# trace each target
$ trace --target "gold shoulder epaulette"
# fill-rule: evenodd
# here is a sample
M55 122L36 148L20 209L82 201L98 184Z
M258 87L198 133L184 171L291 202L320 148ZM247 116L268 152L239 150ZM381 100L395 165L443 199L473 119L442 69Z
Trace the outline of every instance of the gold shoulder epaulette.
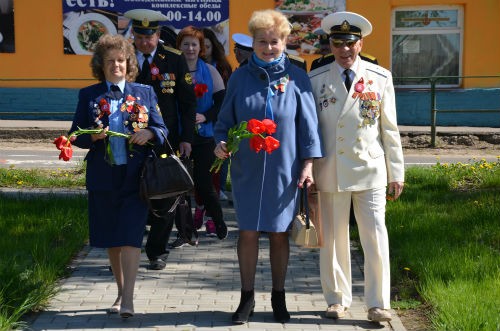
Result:
M376 60L376 57L372 55L362 52L360 52L360 55L364 57L372 60Z
M287 54L289 58L290 58L296 61L300 62L304 62L306 61L302 58L298 56L290 54Z
M182 53L183 52L179 50L172 47L167 46L163 45L163 48L168 51L172 52L178 55L181 55Z
M330 67L326 65L322 65L322 66L317 67L309 72L308 74L310 79L316 76L324 73L329 71Z

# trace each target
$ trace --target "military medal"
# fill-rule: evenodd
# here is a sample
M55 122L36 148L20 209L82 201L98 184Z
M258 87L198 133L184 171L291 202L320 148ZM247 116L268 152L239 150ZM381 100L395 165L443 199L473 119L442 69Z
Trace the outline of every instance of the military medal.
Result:
M281 92L284 93L286 89L286 87L289 81L289 76L287 73L287 75L281 78L280 77L279 83L274 86L276 90Z
M161 81L163 78L163 77L160 73L160 71L158 67L153 63L151 63L151 72L152 80L157 80L157 79Z
M359 78L361 79L355 84L355 91L359 93L361 93L364 89L364 82L363 78Z

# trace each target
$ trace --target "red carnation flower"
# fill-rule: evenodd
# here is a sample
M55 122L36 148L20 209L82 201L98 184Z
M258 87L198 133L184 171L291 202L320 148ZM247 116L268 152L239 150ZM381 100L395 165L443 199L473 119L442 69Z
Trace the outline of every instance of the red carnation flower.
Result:
M266 128L262 121L256 120L257 119L252 119L248 121L247 130L250 132L254 134L261 134L265 133Z
M266 136L264 140L264 150L269 154L270 154L280 146L280 141L271 136Z
M194 85L194 91L197 98L201 98L207 91L208 93L208 86L205 84L201 83Z
M265 139L259 135L255 135L251 137L249 141L250 147L253 150L257 153L261 150L265 148Z
M63 159L64 161L68 161L72 158L73 150L71 144L67 145L69 146L64 146L61 148L61 152L59 156L59 159Z
M65 146L68 144L71 145L68 141L68 138L64 136L59 136L61 137L56 138L53 143L55 144L57 149L60 150Z
M276 123L272 120L268 119L264 119L263 121L262 119L262 123L265 128L265 133L269 134L270 135L274 134L276 131L276 127L277 127Z

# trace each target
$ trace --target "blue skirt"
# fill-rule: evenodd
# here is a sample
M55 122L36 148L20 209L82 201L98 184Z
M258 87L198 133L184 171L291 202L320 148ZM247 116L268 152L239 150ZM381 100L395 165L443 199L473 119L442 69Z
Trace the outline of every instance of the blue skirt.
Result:
M113 167L113 186L115 189L108 191L88 191L89 237L90 245L94 247L107 248L125 246L130 246L140 248L142 247L144 233L148 212L147 204L140 199L138 190L121 190L122 184L121 182L125 176L126 166Z

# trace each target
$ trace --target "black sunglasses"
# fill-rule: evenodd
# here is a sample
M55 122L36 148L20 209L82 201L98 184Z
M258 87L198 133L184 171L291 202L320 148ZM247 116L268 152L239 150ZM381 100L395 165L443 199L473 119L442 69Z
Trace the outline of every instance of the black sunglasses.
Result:
M336 48L339 48L347 46L348 48L352 48L358 41L359 40L348 40L334 39L330 39L331 44Z

